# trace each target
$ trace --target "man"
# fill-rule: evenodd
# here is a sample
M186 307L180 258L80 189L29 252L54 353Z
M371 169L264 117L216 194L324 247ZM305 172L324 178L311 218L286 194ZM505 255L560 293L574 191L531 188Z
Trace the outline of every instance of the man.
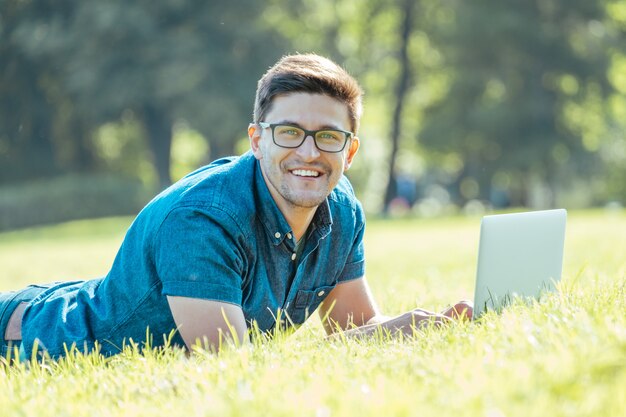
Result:
M359 148L358 130L362 92L357 82L335 63L315 55L285 56L259 80L252 123L248 128L251 150L240 157L223 158L190 174L149 202L131 225L108 275L102 279L35 286L0 297L0 330L3 335L3 355L10 346L20 343L22 353L29 357L36 348L54 357L63 356L69 345L84 351L94 350L97 342L103 355L115 354L131 339L138 343L149 337L152 346L161 346L169 336L174 344L189 347L199 342L210 348L218 348L223 338L242 342L248 338L247 329L254 324L262 331L303 322L318 308L328 335L340 329L350 336L365 335L380 328L408 333L428 322L441 323L456 315L471 316L471 304L460 303L440 315L417 309L391 319L379 313L364 276L363 236L365 223L363 211L344 172L350 167Z

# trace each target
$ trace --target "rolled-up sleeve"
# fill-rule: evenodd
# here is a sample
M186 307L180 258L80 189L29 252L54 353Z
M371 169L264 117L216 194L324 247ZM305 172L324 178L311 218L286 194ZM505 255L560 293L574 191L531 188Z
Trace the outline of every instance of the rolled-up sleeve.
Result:
M339 276L339 282L347 281L365 276L365 255L363 239L365 230L365 218L361 204L357 202L354 218L355 224L355 233L351 248L342 271Z
M172 211L162 223L155 241L155 267L162 284L162 293L166 295L208 299L242 305L243 252L238 227L231 217L217 208L180 207Z

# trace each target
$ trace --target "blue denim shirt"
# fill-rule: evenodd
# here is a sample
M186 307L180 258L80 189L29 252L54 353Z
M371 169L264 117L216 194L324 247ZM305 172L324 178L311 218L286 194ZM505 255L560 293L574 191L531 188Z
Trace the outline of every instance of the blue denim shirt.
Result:
M240 157L221 159L190 174L157 196L142 210L128 230L110 271L104 278L86 281L61 283L46 290L31 302L24 315L22 329L24 351L29 355L37 338L39 347L45 349L54 357L64 355L64 344L89 351L98 340L105 355L118 353L125 342L143 343L150 336L151 346L160 346L176 326L167 303L167 295L217 300L241 306L248 326L255 321L261 331L270 331L276 324L276 317L286 318L286 325L303 323L337 283L364 276L363 236L365 223L364 214L347 178L343 177L324 203L319 206L309 229L301 259L292 259L296 249L291 229L272 198L263 178L259 164L249 151ZM182 338L175 333L173 343L183 346Z

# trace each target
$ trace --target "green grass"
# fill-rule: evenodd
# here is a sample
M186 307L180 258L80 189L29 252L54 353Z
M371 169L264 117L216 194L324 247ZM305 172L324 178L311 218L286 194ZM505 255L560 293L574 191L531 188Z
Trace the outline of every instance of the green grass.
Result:
M500 315L489 314L482 323L459 323L440 330L429 329L407 340L390 340L380 337L364 341L325 340L317 317L292 335L280 334L272 341L224 351L218 355L200 354L188 358L176 349L142 356L132 349L106 361L94 355L72 357L58 362L32 366L23 365L0 369L0 416L80 415L91 416L125 415L170 416L176 415L371 416L435 415L440 416L626 416L626 256L626 214L598 211L569 213L563 276L559 291L530 306L515 304ZM416 306L437 310L458 299L472 298L479 227L479 218L369 221L366 237L369 282L383 310L392 315ZM0 290L16 289L31 282L97 277L106 273L131 218L76 222L50 227L0 234Z

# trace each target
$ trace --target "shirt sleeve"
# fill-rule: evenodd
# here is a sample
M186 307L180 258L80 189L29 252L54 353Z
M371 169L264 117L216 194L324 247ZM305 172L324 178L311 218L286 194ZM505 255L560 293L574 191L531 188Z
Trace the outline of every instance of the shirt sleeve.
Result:
M365 254L363 240L365 228L365 218L361 204L357 202L354 218L355 231L352 246L343 269L339 277L339 282L343 282L362 277L365 275Z
M242 235L239 228L230 216L218 208L208 208L182 207L172 211L162 224L156 236L154 245L156 271L162 283L162 294L167 295L207 299L241 305L244 258L244 251L242 245L245 240Z

